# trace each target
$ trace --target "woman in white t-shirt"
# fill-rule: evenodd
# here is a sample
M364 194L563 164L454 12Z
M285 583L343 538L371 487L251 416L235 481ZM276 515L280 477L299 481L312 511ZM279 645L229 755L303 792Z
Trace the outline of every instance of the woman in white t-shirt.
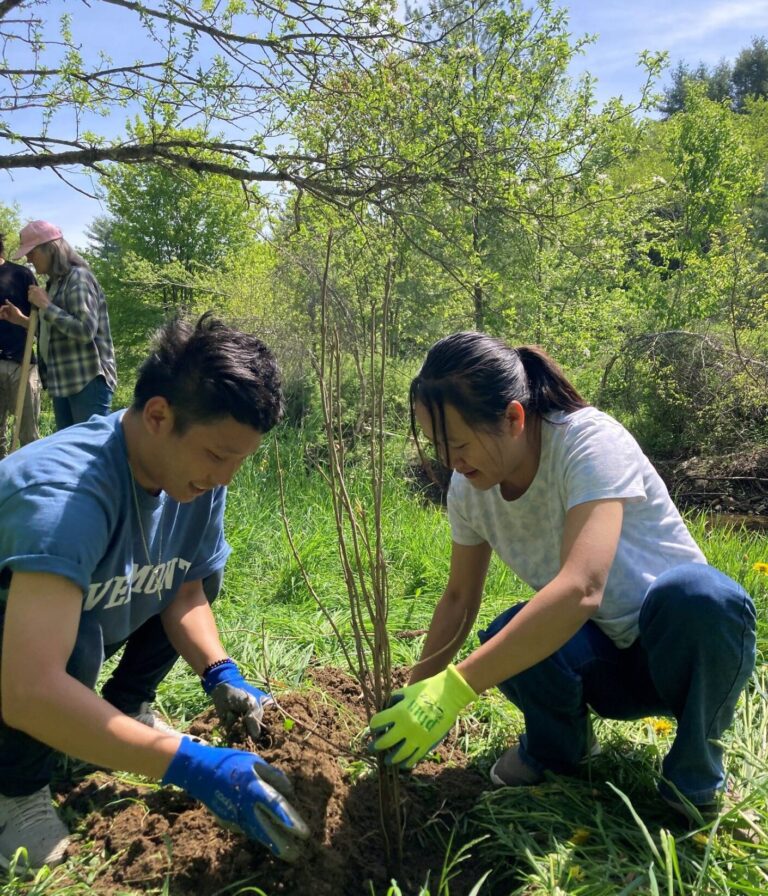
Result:
M447 504L453 539L449 578L409 685L397 692L390 706L371 719L375 750L385 750L390 763L410 769L448 732L460 710L485 690L496 685L525 714L525 734L495 762L490 774L495 785L532 785L548 770L571 774L598 745L591 734L589 711L621 720L662 713L678 720L675 740L663 763L659 794L674 808L690 816L714 804L725 783L720 738L732 720L737 699L755 664L755 613L751 599L741 587L706 563L660 478L631 435L613 418L587 405L556 364L540 348L513 348L485 334L464 332L441 339L431 349L410 390L412 430L432 443L444 464L453 469ZM451 662L477 617L492 551L536 592L530 600L512 607L480 634L481 646L455 667Z

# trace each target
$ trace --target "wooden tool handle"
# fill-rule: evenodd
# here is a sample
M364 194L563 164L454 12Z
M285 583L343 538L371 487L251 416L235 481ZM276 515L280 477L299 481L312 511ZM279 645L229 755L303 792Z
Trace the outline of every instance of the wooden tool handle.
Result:
M29 317L23 357L21 366L15 413L14 427L11 445L11 451L19 447L21 424L28 379L33 343L37 327L38 311L37 307L32 307Z

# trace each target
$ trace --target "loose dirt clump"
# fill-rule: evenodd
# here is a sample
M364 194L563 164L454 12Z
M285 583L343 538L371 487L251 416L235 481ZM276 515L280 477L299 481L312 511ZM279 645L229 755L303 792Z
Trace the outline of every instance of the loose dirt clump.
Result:
M106 860L93 885L94 893L113 895L163 888L174 896L211 896L228 888L249 885L268 895L348 896L385 892L389 881L380 826L376 776L359 735L366 722L358 683L339 670L313 669L311 688L279 697L279 706L267 712L265 733L255 744L242 729L230 732L226 740L231 745L253 750L286 773L296 789L293 803L310 826L312 837L301 860L292 866L274 859L263 847L221 827L204 807L179 790L129 784L101 771L58 789L65 817L82 819L69 853L101 853ZM423 761L414 773L402 776L400 788L405 822L403 876L397 880L406 892L439 873L445 857L445 843L458 818L470 809L487 784L477 769L467 766L467 759L452 736L437 748L438 761ZM223 742L212 711L193 722L189 731L215 743ZM461 865L469 880L477 880L481 873L468 862Z

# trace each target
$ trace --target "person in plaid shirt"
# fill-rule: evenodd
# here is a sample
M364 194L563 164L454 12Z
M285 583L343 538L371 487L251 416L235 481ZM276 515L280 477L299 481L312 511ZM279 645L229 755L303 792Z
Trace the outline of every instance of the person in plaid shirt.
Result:
M20 231L20 248L13 258L27 257L39 275L48 276L47 290L35 285L29 288L28 296L30 303L39 309L38 354L40 372L43 384L51 394L57 430L87 420L93 415L105 415L109 413L116 382L116 366L104 293L85 262L64 239L59 227L44 221L32 221ZM25 327L29 320L14 306L5 311L6 319Z

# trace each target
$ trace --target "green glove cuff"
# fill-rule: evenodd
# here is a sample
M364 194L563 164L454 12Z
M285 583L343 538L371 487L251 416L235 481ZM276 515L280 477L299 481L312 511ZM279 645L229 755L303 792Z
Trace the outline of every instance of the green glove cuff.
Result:
M458 670L453 664L449 664L446 668L445 673L445 697L446 701L450 701L451 706L456 706L456 713L478 698L478 695L469 685Z

